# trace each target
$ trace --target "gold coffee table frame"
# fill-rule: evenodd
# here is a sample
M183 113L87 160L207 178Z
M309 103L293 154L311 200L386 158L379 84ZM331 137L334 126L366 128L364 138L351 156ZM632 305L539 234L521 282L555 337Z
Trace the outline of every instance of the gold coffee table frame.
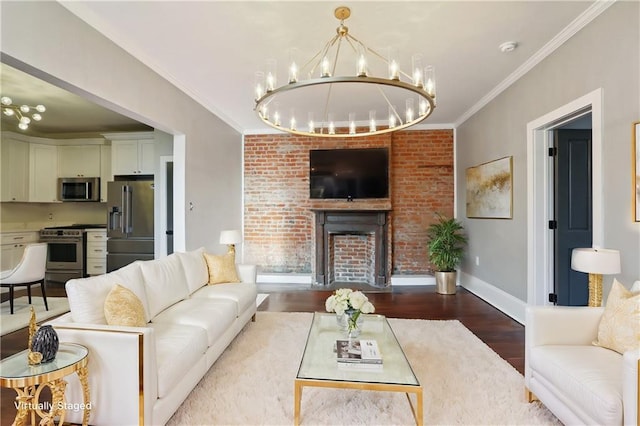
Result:
M339 367L332 347L336 340L346 338L338 328L335 314L315 313L312 322L297 376L294 385L294 424L299 426L300 420L302 391L305 386L331 388L397 392L405 392L417 426L423 426L423 390L411 367L386 318L380 315L365 315L363 331L358 339L375 339L378 343L383 359L383 368ZM410 394L415 394L415 406L412 400Z
M0 383L2 387L12 388L19 394L16 398L17 412L13 425L19 426L26 425L30 417L31 424L35 424L35 415L41 417L40 425L54 425L56 416L58 419L58 424L62 426L66 413L65 390L67 382L63 378L74 373L77 374L83 389L83 425L88 425L90 414L90 398L88 382L88 349L82 345L70 343L60 343L56 358L51 362L35 365L29 365L27 357L28 349L20 352L0 361ZM51 408L47 413L43 411L45 404L39 402L41 392L46 387L50 388L52 397Z

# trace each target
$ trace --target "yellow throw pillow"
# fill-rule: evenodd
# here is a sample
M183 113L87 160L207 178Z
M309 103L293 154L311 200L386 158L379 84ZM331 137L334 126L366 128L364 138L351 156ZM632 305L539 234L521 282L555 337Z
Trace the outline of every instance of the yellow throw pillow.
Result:
M613 350L622 354L627 351L640 347L640 293L633 293L627 289L615 279L606 302L606 306L599 325L597 341L592 344Z
M145 314L144 308L139 298L130 290L118 284L116 284L110 291L105 300L104 307L104 313L108 325L143 327L146 325Z
M231 283L235 283L240 281L237 275L235 263L235 253L228 253L224 255L214 255L206 253L203 253L207 265L209 277L208 284Z

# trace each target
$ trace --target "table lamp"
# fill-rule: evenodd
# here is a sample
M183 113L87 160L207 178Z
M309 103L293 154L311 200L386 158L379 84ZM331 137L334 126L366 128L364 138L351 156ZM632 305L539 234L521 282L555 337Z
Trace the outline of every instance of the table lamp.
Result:
M589 295L588 306L593 307L599 307L602 303L602 274L616 274L621 272L620 259L620 254L618 250L605 249L599 248L576 248L572 250L571 269L581 272L589 273Z
M232 253L235 254L235 244L242 242L242 233L238 230L223 230L220 235L219 244L228 244L228 253Z

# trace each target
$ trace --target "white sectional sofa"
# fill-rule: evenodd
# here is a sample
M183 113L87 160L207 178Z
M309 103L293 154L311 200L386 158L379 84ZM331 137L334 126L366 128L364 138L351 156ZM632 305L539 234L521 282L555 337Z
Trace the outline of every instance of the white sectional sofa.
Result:
M529 400L538 399L566 425L640 425L638 414L638 399L640 347L623 354L592 344L597 339L599 323L605 308L548 306L544 307L528 307L526 313L525 346L525 384Z
M76 342L89 348L89 384L91 396L91 425L164 425L233 339L251 319L255 318L257 289L255 282L256 270L254 265L236 265L241 282L207 285L209 276L202 249L184 253L176 253L159 260L136 262L109 274L69 281L66 286L70 309L69 313L50 322L57 332L61 342ZM134 292L144 307L147 324L143 327L128 327L107 325L103 307L106 297L116 283ZM79 404L83 402L80 382L75 376L69 377L66 395L68 404ZM70 410L65 420L81 423L82 410Z

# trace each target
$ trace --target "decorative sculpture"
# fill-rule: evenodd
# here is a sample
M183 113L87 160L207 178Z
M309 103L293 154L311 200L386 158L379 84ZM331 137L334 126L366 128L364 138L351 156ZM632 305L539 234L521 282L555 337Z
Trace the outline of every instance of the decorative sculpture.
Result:
M36 318L34 309L31 306L31 314L29 326L28 353L28 361L29 365L36 365L52 361L57 353L59 346L59 342L57 334L51 325L46 325L38 328L36 324Z

